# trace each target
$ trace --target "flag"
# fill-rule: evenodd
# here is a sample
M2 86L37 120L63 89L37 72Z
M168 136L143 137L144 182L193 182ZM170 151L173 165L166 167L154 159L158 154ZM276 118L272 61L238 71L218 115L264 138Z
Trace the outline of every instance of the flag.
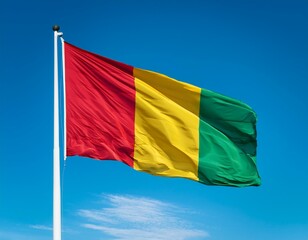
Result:
M209 185L242 186L260 185L260 179L256 165L256 114L249 106L237 100L171 78L165 75L151 71L140 69L81 49L64 41L66 99L67 157L76 155L101 160L118 160L137 170L160 176L186 178Z

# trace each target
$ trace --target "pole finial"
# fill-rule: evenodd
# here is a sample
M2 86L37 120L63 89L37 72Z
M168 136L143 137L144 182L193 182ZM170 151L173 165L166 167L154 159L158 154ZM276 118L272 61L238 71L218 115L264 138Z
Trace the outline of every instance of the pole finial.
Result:
M53 31L59 31L60 30L60 26L56 25L55 25L52 27Z

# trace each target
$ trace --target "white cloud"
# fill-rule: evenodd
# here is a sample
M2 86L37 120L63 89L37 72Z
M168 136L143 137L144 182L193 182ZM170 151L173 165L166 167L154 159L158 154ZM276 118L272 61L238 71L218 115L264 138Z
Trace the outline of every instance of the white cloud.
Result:
M53 229L53 227L51 226L49 226L36 224L34 225L29 225L30 228L38 230L47 231L52 231ZM78 232L69 228L62 226L61 232L64 233L73 234L77 234Z
M3 240L30 240L28 239L35 240L50 240L51 238L51 236L44 236L37 234L33 233L29 233L26 231L22 232L22 231L19 232L15 231L11 231L1 230L0 228L0 239Z
M52 230L54 229L52 227L43 225L30 225L30 228L41 230L53 231Z
M148 229L139 227L140 228L128 228L128 229L117 227L109 227L101 226L93 224L84 224L83 226L90 229L97 230L101 231L107 234L115 237L119 240L132 240L130 239L139 240L145 240L143 239L152 240L168 240L173 239L182 240L191 238L202 237L204 238L209 236L207 232L200 230L193 229L177 228L167 227L161 228L153 227Z
M100 231L119 240L142 240L146 239L149 240L166 240L175 239L180 240L204 238L209 236L208 232L192 227L193 223L186 221L182 215L191 216L191 212L185 211L174 205L153 199L132 196L114 195L103 195L103 199L107 200L108 206L100 209L80 209L77 214L86 219L89 223L82 224L83 227L94 230Z

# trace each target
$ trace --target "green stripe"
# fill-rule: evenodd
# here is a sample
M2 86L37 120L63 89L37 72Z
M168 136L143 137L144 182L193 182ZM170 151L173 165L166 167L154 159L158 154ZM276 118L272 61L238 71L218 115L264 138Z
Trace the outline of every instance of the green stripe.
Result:
M224 185L239 186L260 185L260 178L257 171L256 164L256 115L252 109L247 105L241 102L207 90L202 89L200 99L199 145L199 161L198 176L200 182L210 185Z

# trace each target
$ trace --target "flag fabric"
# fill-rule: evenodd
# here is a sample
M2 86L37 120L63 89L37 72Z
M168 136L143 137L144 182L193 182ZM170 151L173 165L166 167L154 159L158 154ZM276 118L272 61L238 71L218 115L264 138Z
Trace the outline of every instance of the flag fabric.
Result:
M101 160L115 160L120 161L137 170L160 176L188 178L208 185L243 186L260 186L260 179L256 165L256 114L249 106L237 100L171 78L162 74L133 67L81 49L64 41L66 99L67 157L76 155Z

